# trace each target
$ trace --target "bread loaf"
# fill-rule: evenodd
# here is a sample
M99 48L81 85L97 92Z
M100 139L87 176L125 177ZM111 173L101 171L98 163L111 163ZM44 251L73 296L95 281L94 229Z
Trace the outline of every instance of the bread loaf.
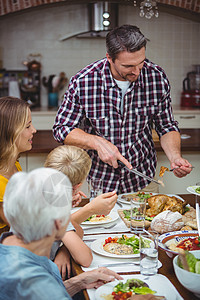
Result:
M169 210L167 210L160 213L152 220L151 225L151 229L161 234L168 232L175 231L180 229L184 226L184 222L182 220L182 215L178 212L173 212Z

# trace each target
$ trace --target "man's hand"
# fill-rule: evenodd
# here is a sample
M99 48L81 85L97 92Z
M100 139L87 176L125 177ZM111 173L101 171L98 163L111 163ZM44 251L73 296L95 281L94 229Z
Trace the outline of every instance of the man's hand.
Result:
M70 260L70 254L66 247L63 245L62 245L59 250L54 260L54 263L57 265L63 281L64 280L66 279L66 269L68 272L68 278L70 278L71 267Z
M130 169L132 169L132 167L130 163L122 156L117 147L103 137L96 136L95 143L95 149L98 153L99 156L102 161L106 163L115 168L118 168L118 164L117 160L119 160L123 163Z
M92 200L88 205L92 211L92 214L101 214L105 215L109 214L112 209L114 206L116 202L118 197L116 193L116 191L112 191L114 192L110 192L102 194Z
M185 159L181 157L180 158L176 158L173 163L172 161L171 163L171 167L172 169L175 168L174 172L173 170L174 175L178 177L179 178L183 177L190 173L192 170L192 165ZM179 167L180 167L179 169L175 169Z

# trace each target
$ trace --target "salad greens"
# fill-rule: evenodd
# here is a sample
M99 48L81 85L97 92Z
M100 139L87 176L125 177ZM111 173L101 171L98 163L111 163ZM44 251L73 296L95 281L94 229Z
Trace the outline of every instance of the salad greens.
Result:
M127 220L130 220L131 216L131 210L123 210L124 216ZM151 217L145 216L145 220L152 221L154 217Z
M137 236L133 235L133 236L129 238L125 235L122 234L122 237L117 240L117 243L122 244L129 245L133 248L133 252L134 254L138 254L140 252L139 249L139 240ZM146 246L147 248L151 246L150 245L151 241L149 240L143 240L142 242L147 245Z
M195 193L196 192L200 194L200 187L198 187L195 189Z
M121 244L130 245L133 249L133 253L135 254L139 253L139 240L134 234L132 237L128 238L123 235L122 236L122 237L118 239L117 243Z
M147 199L151 197L152 197L152 195L147 193L146 195L144 192L139 193L141 192L137 193L137 197L139 197L141 202L142 202Z
M145 295L146 294L155 294L156 292L150 289L146 283L141 280L137 279L128 279L125 283L121 282L120 282L114 287L113 291L117 293L117 292L121 292L125 293L131 291L135 294Z
M200 274L200 259L198 259L191 253L187 251L185 251L183 255L184 255L187 266L189 270L189 272L191 272L195 273ZM180 255L179 254L177 261L178 266L181 268L185 269L183 262L183 260L182 260Z

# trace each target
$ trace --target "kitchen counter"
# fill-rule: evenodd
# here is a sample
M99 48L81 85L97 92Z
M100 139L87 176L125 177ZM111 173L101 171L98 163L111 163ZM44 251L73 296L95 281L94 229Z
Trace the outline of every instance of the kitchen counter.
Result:
M51 150L60 145L53 137L52 132L51 130L38 130L33 139L33 146L32 150L29 151L29 153L49 153ZM183 142L181 144L182 152L187 151L196 151L194 152L200 151L200 129L180 129L181 135L187 135L191 137L189 138L180 140ZM156 151L163 151L160 145L160 141L156 141L155 144Z
M50 108L46 107L32 107L31 110L32 114L39 114L44 115L42 114L56 115L57 111L58 111L58 107L54 107ZM182 107L179 105L174 105L172 106L173 110L173 113L191 113L200 114L200 108L186 107Z

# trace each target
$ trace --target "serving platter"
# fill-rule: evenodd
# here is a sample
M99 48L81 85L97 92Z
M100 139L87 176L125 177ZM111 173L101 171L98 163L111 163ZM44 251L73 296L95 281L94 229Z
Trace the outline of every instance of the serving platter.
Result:
M138 194L133 192L131 193L126 193L118 195L118 201L124 204L132 205L131 204L131 202L126 200L121 197L125 195ZM177 195L173 194L166 194L167 196L172 197L174 196L175 197L179 199L184 202L184 199ZM162 193L150 193L146 192L146 194L152 194L152 196L159 195Z
M111 238L117 237L121 237L121 234L116 234L114 235L109 235L105 237L102 237L96 240L91 243L91 247L92 251L93 251L98 254L103 256L115 258L127 258L127 259L139 257L140 256L139 252L138 254L136 254L121 255L113 254L108 252L103 249L103 244L104 246L105 240L109 237L113 237ZM126 234L127 237L131 237L134 235L132 234Z
M82 222L81 225L85 225L89 226L87 225L94 226L99 225L108 224L117 220L119 217L118 213L114 211L111 211L110 214L107 215L112 219L108 220L104 220L95 222L87 221Z
M165 233L159 236L158 240L159 242L159 247L164 250L169 254L172 254L169 256L172 256L178 254L178 253L179 252L168 249L168 247L172 244L176 244L183 240L187 238L193 238L197 236L198 236L198 231L190 231L185 230L181 231L177 231Z
M143 275L137 274L133 274L135 275L123 275L124 280L123 278L122 282L126 282L128 280L126 279L131 279L136 278L141 280L148 284L149 288L157 292L154 294L157 296L165 296L166 300L183 300L183 299L175 288L172 284L168 279L168 278L163 275L159 274L152 276L147 277ZM97 300L101 300L105 299L105 295L108 295L112 293L113 289L113 287L117 285L120 281L114 281L109 283L108 283L98 288L95 292L95 299Z

